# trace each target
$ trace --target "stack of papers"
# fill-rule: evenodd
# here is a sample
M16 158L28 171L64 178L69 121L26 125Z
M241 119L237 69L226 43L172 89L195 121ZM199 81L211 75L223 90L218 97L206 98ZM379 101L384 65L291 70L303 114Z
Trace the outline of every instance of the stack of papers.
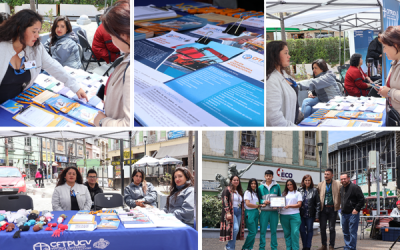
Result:
M153 5L148 5L150 6L135 6L134 9L134 20L136 21L140 20L153 19L157 19L162 18L164 19L176 17L177 15L175 11L171 10L157 8Z
M23 105L16 102L12 100L7 100L7 101L1 104L0 107L4 109L13 114L14 114L20 111L21 108L23 108Z

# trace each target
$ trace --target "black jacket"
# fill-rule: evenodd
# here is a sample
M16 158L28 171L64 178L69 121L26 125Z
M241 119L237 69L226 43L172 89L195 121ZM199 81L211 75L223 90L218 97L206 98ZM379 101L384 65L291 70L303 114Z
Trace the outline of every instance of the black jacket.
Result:
M302 218L306 213L311 218L315 218L319 219L321 205L320 203L320 199L318 191L316 188L312 188L307 191L307 197L308 207L307 211L303 205L305 201L303 198L303 202L300 208L300 214ZM301 187L297 190L301 193L302 197L304 197L305 190Z
M380 65L382 65L382 57L379 56L382 55L382 43L378 42L378 37L371 41L371 42L368 47L368 50L366 58L365 63L367 63L367 59L370 58L374 58L374 60L379 60Z
M92 202L94 202L94 198L96 194L101 193L103 193L103 190L99 187L98 183L96 183L94 188L91 188L87 181L83 184L88 188L92 201ZM94 210L99 210L103 208L96 206L98 207ZM92 210L94 207L94 203L93 203L91 208Z
M341 200L341 212L344 214L351 214L354 209L359 212L364 206L364 200L365 202L364 196L360 187L350 182L346 194L344 194L345 190L345 186L342 186L340 190Z

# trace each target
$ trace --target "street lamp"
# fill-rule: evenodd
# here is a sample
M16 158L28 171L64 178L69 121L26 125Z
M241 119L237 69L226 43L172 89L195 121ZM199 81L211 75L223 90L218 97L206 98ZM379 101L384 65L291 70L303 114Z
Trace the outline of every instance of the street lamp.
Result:
M320 159L320 183L322 180L322 176L321 178L322 174L322 163L321 165L322 161L322 156L323 144L325 143L321 142L317 144L318 146L319 153Z
M145 153L144 151L146 157L146 147L147 139L147 135L144 135L143 138L145 145L145 151L144 149Z

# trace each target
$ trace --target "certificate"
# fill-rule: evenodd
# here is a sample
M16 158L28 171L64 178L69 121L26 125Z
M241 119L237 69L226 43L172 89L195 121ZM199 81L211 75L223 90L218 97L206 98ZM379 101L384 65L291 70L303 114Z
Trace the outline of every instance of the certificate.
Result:
M286 205L286 198L284 197L270 197L270 207L278 207L276 208L285 207Z

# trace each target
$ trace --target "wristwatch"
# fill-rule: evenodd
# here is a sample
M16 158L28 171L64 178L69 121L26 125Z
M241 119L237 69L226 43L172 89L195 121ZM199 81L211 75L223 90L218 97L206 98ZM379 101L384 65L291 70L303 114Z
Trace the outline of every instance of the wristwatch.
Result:
M390 97L391 98L390 92L391 94L391 88L390 88L387 94L389 98Z
M102 118L99 122L99 126L102 127L102 122L104 118Z

